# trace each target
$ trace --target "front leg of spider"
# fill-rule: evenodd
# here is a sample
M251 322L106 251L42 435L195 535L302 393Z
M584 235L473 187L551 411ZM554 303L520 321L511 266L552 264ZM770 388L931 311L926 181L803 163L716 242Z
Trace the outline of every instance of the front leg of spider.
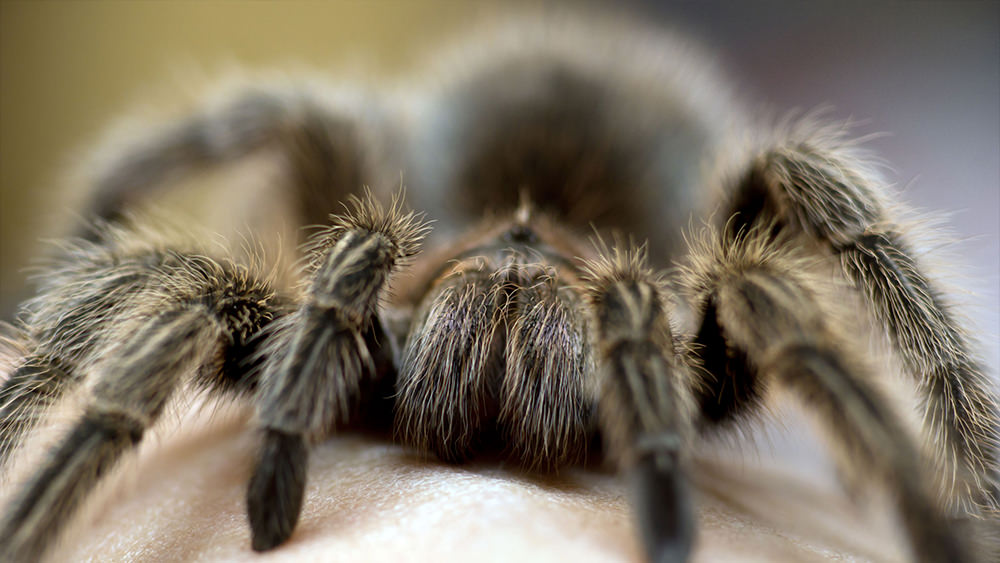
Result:
M257 406L257 419L262 432L262 442L246 497L254 551L266 551L288 540L297 522L303 501L308 453L307 442L328 432L333 424L350 418L352 406L360 397L362 380L373 371L373 354L365 338L390 277L418 252L421 241L428 229L419 215L402 211L399 197L386 209L369 194L362 199L354 198L347 214L332 217L332 225L311 239L311 279L299 309L279 322L270 333Z

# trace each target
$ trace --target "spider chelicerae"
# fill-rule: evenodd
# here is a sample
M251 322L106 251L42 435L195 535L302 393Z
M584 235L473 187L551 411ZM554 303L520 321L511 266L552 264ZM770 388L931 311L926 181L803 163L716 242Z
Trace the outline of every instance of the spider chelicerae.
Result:
M346 423L389 427L402 443L452 463L491 451L534 470L556 470L600 453L629 478L643 543L651 561L684 561L690 557L695 530L687 473L694 440L752 417L775 390L794 395L814 412L844 470L878 482L895 500L916 561L968 561L988 557L980 528L960 524L970 517L992 527L997 507L998 403L944 297L916 261L889 191L844 131L806 118L769 128L750 121L697 51L679 39L608 26L500 33L444 61L439 82L398 95L367 92L352 96L286 83L244 89L194 115L146 133L97 169L88 215L94 221L55 256L7 338L21 358L0 389L0 464L5 464L49 407L74 386L91 386L85 410L6 508L0 526L0 559L28 561L42 556L101 477L137 444L177 390L199 387L240 397L255 405L260 446L247 494L252 549L276 549L294 533L307 477L309 446ZM276 153L285 168L278 198L305 224L327 224L309 237L300 269L289 275L244 249L219 257L177 233L161 235L128 211L189 176L264 152ZM845 323L841 296L853 291L922 395L925 446L898 421ZM383 193L400 169L408 185L407 197ZM703 228L690 228L689 217L713 209Z

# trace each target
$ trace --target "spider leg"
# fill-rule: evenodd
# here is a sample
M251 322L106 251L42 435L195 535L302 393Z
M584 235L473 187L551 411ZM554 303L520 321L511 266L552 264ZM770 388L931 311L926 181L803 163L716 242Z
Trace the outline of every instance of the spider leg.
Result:
M43 417L48 407L54 403L68 388L72 382L74 370L61 359L41 354L33 354L14 370L0 388L0 470L4 467L25 436Z
M995 392L980 363L974 358L964 330L941 293L920 266L900 226L894 220L882 198L883 187L866 173L847 145L834 136L815 134L774 147L757 157L736 188L732 212L738 213L730 235L760 219L778 218L782 225L793 227L828 245L839 256L844 272L862 292L877 320L886 328L906 370L916 378L924 400L924 426L933 438L939 479L950 500L971 515L977 512L971 503L993 511L1000 510L1000 410Z
M721 382L733 377L751 379L760 394L769 386L785 389L800 398L826 432L831 443L842 454L836 457L843 468L880 481L896 502L916 560L928 562L971 561L970 556L960 536L937 503L922 467L920 453L884 400L868 382L869 376L846 347L844 338L833 332L814 292L817 282L800 274L804 265L775 249L768 228L760 227L733 239L720 235L705 248L692 249L697 264L689 271L687 283L695 295L703 320L700 334L712 337L696 340L705 368L712 371L706 381L718 391Z
M114 466L122 454L138 444L145 430L159 415L178 383L178 376L190 368L210 362L226 335L219 319L199 305L191 305L162 312L151 318L117 353L115 358L98 367L101 379L94 390L94 399L70 432L51 453L44 467L14 499L11 510L0 528L0 543L6 560L33 560L40 556L55 534L60 530L100 477Z
M240 366L254 348L250 337L273 318L271 289L237 266L217 263L203 256L151 250L137 255L122 255L106 248L108 254L74 255L81 262L73 277L64 271L60 286L42 294L32 307L36 321L44 326L44 308L66 305L49 299L63 291L107 290L96 309L105 314L88 316L91 326L57 324L67 332L48 333L37 324L29 327L48 335L51 349L65 355L72 351L97 379L88 405L67 435L51 451L40 470L14 496L0 525L0 559L18 561L39 559L99 479L142 439L144 431L157 419L185 373L199 367L195 383L214 389L239 389L253 386L252 377L244 376ZM67 322L78 310L57 318ZM101 263L112 254L117 261ZM97 249L84 242L80 248ZM132 275L145 269L145 276Z
M38 294L23 305L16 334L10 337L24 348L25 361L13 371L0 389L0 468L35 424L44 418L47 409L72 387L79 383L111 346L123 336L118 330L122 322L149 301L149 290L161 291L193 276L193 287L213 287L224 291L227 281L248 285L250 279L240 269L218 265L211 261L161 247L125 227L108 227L97 232L101 238L96 241L77 239L65 243L62 252L43 270ZM248 378L254 374L240 364L250 355L251 335L271 313L258 310L241 319L225 314L232 337L221 371L211 380L201 381L208 388L246 390L254 385ZM264 293L260 290L233 289L238 292ZM228 313L234 315L246 307L237 307ZM259 297L262 302L271 299L269 295Z
M254 472L248 487L247 498L253 550L264 551L283 543L291 534L298 519L304 494L308 450L306 440L323 435L333 423L349 419L353 400L359 398L362 379L376 368L373 355L385 351L369 347L374 339L364 336L378 320L375 313L392 273L402 267L416 253L427 229L417 215L402 212L400 198L388 209L382 207L369 193L364 200L353 198L354 208L346 215L333 218L333 227L314 236L312 243L311 280L300 308L276 325L264 350L265 361L257 406L257 417L263 436Z
M646 265L644 250L621 251L615 248L613 255L606 254L585 266L584 281L591 314L601 382L598 405L605 438L611 458L617 459L622 470L631 474L633 504L650 561L687 561L692 547L695 523L685 466L685 453L688 449L692 403L686 382L691 380L687 367L675 349L662 282Z
M275 149L288 162L293 201L297 205L303 224L323 224L328 210L335 208L348 192L372 180L367 174L368 156L361 148L371 144L364 137L365 128L357 123L358 110L349 113L336 107L335 103L313 95L305 88L283 90L263 89L241 91L219 107L212 107L181 121L167 125L119 150L115 159L98 170L87 216L117 223L127 208L167 185L199 172L230 163L262 149ZM80 236L91 236L89 229Z
M204 341L214 342L219 336L209 318L199 311L171 311L152 319L148 326L136 334L136 338L121 350L121 360L109 363L95 392L95 399L71 431L51 453L44 467L15 498L13 508L0 529L0 538L6 560L33 560L40 556L56 530L61 528L100 476L112 468L122 454L140 441L145 430L156 418L175 387L178 374L207 356L207 351L199 348ZM179 353L163 354L165 349Z
M121 227L99 231L100 241L71 241L39 277L41 282L38 294L22 306L18 326L8 340L23 349L24 362L13 371L0 390L0 465L1 467L36 423L44 418L47 408L81 379L81 375L95 360L103 346L110 327L128 311L134 299L150 282L158 266L167 265L173 259L168 253L140 244L132 248L120 248L126 232Z

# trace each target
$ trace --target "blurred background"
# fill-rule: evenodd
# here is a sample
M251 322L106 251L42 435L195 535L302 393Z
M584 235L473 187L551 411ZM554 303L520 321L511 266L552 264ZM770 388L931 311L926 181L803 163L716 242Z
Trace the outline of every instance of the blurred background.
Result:
M405 72L422 53L453 32L482 19L500 16L506 9L497 4L465 2L106 2L4 2L0 3L0 311L24 295L24 268L39 250L37 238L59 232L71 202L63 175L121 113L191 86L179 83L194 70L205 78L229 66L280 68L304 66L378 76ZM910 205L935 214L945 214L959 241L941 252L961 269L951 277L972 293L962 298L979 331L993 376L1000 364L997 341L1000 325L1000 7L996 2L705 2L632 2L629 7L643 19L686 31L712 47L750 105L771 114L830 105L830 118L862 120L856 134L889 133L867 144L892 166L888 174Z

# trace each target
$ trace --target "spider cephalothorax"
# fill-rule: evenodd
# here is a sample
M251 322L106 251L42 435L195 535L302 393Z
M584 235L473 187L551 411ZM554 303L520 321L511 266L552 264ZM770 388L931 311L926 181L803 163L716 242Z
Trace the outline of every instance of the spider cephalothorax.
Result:
M288 84L236 94L227 104L150 133L96 175L92 210L100 226L65 246L11 334L24 356L0 390L0 463L4 463L52 402L84 378L94 378L91 400L79 420L7 508L0 526L0 555L26 561L41 556L102 473L134 446L188 376L207 389L231 392L254 404L261 441L247 496L253 550L275 549L293 534L302 505L310 445L349 420L373 420L380 401L393 407L380 418L402 443L448 462L461 462L489 449L537 471L580 462L598 434L607 459L632 479L635 509L650 560L686 560L693 546L694 520L686 473L694 438L752 416L777 388L809 404L843 466L881 484L895 500L917 561L972 561L980 547L954 520L975 517L992 524L997 505L998 403L946 302L916 261L886 201L892 197L842 134L808 121L769 131L766 142L728 144L748 122L691 48L666 37L569 28L501 37L452 64L442 85L402 115L387 101L368 99L358 108ZM288 174L280 195L303 223L331 213L328 227L310 237L298 287L285 287L239 257L210 258L202 248L153 238L140 226L121 226L127 206L188 173L237 160L266 148L283 156ZM882 397L831 295L855 290L873 322L884 330L924 401L927 448L919 447ZM388 206L360 184L377 183L401 167L406 170L411 205L441 222L433 229L397 195ZM720 221L683 241L687 218L708 208ZM604 232L618 232L617 241L649 239L645 245L602 242ZM682 265L678 277L663 273L672 259ZM705 195L719 194L711 207L697 205Z

